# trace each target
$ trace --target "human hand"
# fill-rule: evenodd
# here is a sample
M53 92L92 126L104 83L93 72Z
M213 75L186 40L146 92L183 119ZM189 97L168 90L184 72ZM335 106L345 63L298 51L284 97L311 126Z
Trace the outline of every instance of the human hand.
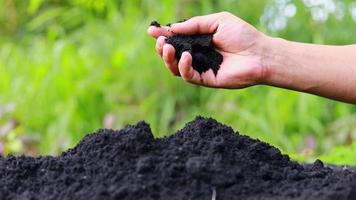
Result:
M155 38L157 38L156 47L157 52L161 56L169 70L176 76L180 76L186 81L192 83L209 87L226 88L242 88L258 84L263 83L266 74L266 70L262 63L263 43L267 37L252 26L239 18L227 12L223 12L214 14L194 17L184 22L172 24L171 27L165 26L159 27L149 26L148 33ZM175 34L213 34L213 45L223 56L223 61L216 76L211 69L201 74L194 70L192 66L192 57L189 52L184 52L178 62L175 56L175 50L173 46L165 42L166 37Z

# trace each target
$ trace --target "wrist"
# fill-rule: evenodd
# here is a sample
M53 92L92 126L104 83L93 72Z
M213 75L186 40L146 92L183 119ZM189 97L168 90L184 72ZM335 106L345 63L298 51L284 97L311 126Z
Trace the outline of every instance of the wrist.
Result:
M263 74L261 84L269 85L274 86L286 88L293 88L293 83L291 77L288 76L291 74L293 74L292 69L288 68L289 56L288 52L293 51L293 46L289 42L285 40L280 38L276 38L268 36L264 36L260 43L260 52L261 62Z
M313 65L312 60L321 60L321 58L316 58L310 48L301 43L297 43L278 38L271 37L267 36L261 44L261 59L262 67L265 72L262 84L311 93L312 93L314 89L320 87L323 83L317 75L311 76L309 74L318 74L307 66Z

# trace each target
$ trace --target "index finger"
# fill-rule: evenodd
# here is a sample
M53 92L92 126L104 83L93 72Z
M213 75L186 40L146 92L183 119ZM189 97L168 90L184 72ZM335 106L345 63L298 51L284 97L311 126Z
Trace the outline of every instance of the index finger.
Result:
M197 16L183 22L172 24L171 27L172 32L176 34L209 34L213 33L217 30L218 26L218 21L220 17L220 13L214 13L216 14L212 14L203 16Z
M152 37L157 38L160 36L167 36L165 37L169 36L173 35L173 34L170 27L166 26L157 27L153 26L151 26L147 29L148 35L149 33Z

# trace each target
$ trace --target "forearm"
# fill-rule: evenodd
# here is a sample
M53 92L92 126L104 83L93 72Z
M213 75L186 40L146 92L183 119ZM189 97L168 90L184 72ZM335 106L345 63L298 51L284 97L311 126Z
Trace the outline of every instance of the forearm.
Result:
M264 84L305 92L333 99L351 103L356 103L356 45L342 46L337 46L317 45L292 42L281 39L267 37L262 44L262 62L265 69Z

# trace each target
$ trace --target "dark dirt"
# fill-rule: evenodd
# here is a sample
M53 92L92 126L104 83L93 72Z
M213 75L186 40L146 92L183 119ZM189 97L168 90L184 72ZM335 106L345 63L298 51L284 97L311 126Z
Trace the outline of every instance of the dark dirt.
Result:
M81 199L85 200L98 199L236 199L253 200L257 199L282 200L294 199L307 200L356 200L356 174L347 169L333 169L324 166L318 159L314 164L305 166L291 161L287 155L282 155L278 149L267 144L240 134L212 119L198 117L172 136L161 139L154 138L148 125L142 122L119 131L107 130L100 130L96 133L88 135L74 148L57 157L46 156L42 157L11 156L4 158L0 158L0 199Z
M181 57L181 56L184 51L188 51L192 56L192 67L201 74L211 69L216 76L223 60L223 56L218 52L215 49L212 43L212 35L186 35L176 34L178 35L169 36L166 40L166 42L174 46L176 53L176 57L178 61Z
M192 56L192 67L201 74L211 69L214 73L216 77L218 71L223 60L223 56L217 51L213 45L212 40L213 34L185 35L177 34L172 36L167 37L166 42L173 45L176 52L176 57L178 61L181 57L181 56L184 51L188 51ZM152 26L161 27L157 21L152 21L150 25ZM183 22L187 20L182 20L175 23ZM170 22L167 26L171 26Z
M150 24L150 26L161 27L160 23L158 23L158 22L154 20L154 22L153 20Z
M154 20L150 23L150 26L161 27L160 23L158 21ZM185 21L188 19L182 19L184 20L180 20L174 23L180 23ZM167 23L166 26L170 26L173 24L171 23Z

